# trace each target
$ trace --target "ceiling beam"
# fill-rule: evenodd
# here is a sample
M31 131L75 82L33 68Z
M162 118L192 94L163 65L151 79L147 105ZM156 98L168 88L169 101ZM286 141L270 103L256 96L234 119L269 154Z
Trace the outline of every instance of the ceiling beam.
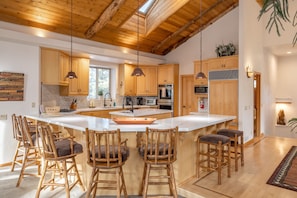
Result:
M90 39L91 38L100 30L107 24L107 22L111 21L113 16L115 15L118 10L125 1L126 0L114 0L104 11L93 24L89 27L85 34L86 38Z
M223 12L215 18L210 21L206 24L205 23L202 27L195 31L191 33L191 34L184 38L179 41L171 47L167 49L163 52L163 54L167 54L168 53L179 46L184 43L189 39L191 38L198 33L206 28L210 25L214 23L217 19L221 18L221 17L229 12L233 9L237 7L238 5L238 3L235 4L231 7Z
M170 35L157 45L153 48L151 52L153 53L157 51L159 49L165 44L177 36L183 31L190 27L190 26L194 24L204 16L204 15L224 1L225 0L218 0L218 1L206 10L204 11L189 22L180 28L175 32ZM200 26L199 29L201 28Z

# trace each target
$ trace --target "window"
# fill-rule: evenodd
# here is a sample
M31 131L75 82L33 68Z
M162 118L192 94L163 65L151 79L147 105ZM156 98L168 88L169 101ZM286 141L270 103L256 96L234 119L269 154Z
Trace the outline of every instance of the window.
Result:
M155 2L155 0L148 0L141 8L140 6L139 12L145 15L153 5Z
M89 74L89 98L98 98L98 94L101 90L102 91L104 95L105 93L110 92L111 80L111 69L107 68L95 67L90 67Z

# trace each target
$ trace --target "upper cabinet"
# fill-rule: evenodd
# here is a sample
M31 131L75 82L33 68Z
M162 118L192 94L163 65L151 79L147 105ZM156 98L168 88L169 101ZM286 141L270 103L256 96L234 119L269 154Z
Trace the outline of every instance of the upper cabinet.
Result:
M194 85L208 85L208 64L207 60L203 60L202 63L202 67L200 67L201 63L201 61L194 61ZM200 79L196 79L196 75L201 71L206 75L206 78Z
M217 58L209 59L207 60L208 64L208 69L209 71L218 70L238 69L238 55L233 55L235 56L225 56Z
M68 79L65 78L69 69L69 56L57 50L45 48L41 48L41 83L49 85L68 85Z
M131 75L135 67L135 66L127 64L120 64L119 67L119 78L118 82L119 84L118 86L119 90L119 94L122 96L127 96L125 95L134 96L136 95L136 77Z
M142 76L136 77L137 84L136 95L141 96L157 96L157 67L155 66L140 66L145 75L146 76Z
M166 64L162 65L159 65L158 68L158 84L176 84L174 83L178 82L179 74L179 65L177 64Z
M88 95L89 89L89 64L90 60L88 58L72 57L72 72L73 70L76 74L78 78L70 79L69 80L69 86L60 86L60 95L64 96L79 95ZM70 70L71 69L67 70L70 71Z

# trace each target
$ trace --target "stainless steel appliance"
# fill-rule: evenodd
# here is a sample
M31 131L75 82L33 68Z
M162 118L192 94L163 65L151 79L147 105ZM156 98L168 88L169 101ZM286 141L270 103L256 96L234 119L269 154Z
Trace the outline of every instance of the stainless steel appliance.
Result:
M208 92L208 86L202 85L195 85L194 88L194 93L197 94L207 94Z
M156 105L156 103L157 99L153 98L147 98L146 101L146 105Z
M171 84L162 84L158 85L158 108L161 109L173 110L174 92L173 85Z

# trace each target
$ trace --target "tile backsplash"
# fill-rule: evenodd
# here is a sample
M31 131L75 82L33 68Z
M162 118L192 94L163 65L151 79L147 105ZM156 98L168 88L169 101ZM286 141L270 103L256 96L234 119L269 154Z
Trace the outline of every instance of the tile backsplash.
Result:
M60 106L61 109L69 109L71 102L76 99L77 101L77 107L78 109L83 108L88 108L91 100L96 107L103 107L103 102L104 102L103 98L100 99L89 99L88 96L60 96L59 91L59 86L57 85L42 85L41 95L42 94L41 102L44 107L51 106ZM115 101L117 106L122 105L123 96L116 96L116 99L112 98L112 102L109 100L107 100L107 104L111 103L111 105L113 105L113 101L114 103Z

